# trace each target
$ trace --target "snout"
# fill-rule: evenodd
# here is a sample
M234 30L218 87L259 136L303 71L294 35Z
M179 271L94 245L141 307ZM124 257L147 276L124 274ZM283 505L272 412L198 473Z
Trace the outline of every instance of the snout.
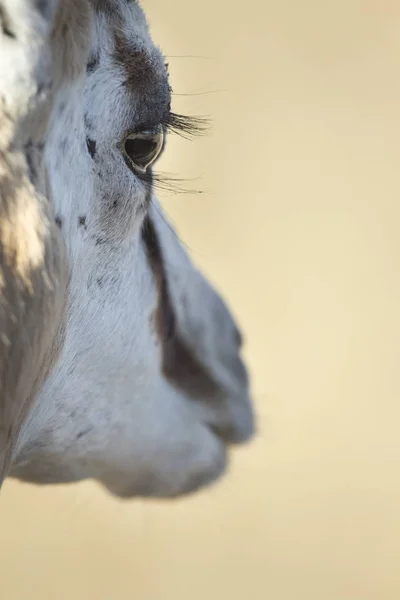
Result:
M240 444L249 441L255 433L255 422L250 394L249 377L241 355L243 339L240 329L227 304L202 273L193 265L161 211L160 207L153 203L149 210L149 223L152 236L147 235L147 246L153 249L150 254L154 271L162 275L158 301L158 319L162 326L161 345L162 373L172 385L182 393L189 403L196 403L201 417L226 444Z

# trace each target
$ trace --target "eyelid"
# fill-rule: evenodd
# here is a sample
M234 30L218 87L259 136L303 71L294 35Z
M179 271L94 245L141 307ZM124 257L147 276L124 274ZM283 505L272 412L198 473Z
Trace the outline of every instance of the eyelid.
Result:
M140 123L133 129L126 131L126 138L130 135L136 135L142 133L158 133L161 129L165 136L166 132L166 128L163 123L158 122L156 123L152 123L146 122L148 123Z

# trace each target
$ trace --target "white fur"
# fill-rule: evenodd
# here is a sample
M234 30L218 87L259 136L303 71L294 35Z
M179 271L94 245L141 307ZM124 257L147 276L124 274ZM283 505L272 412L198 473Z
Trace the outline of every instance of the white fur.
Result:
M94 16L92 49L100 54L100 63L95 72L63 87L58 95L46 148L48 174L54 198L55 212L60 218L70 264L69 301L64 323L60 330L61 352L37 399L21 432L11 475L40 483L65 482L94 477L119 496L174 496L191 491L214 480L225 471L228 444L250 439L254 427L246 373L238 355L237 330L223 302L192 264L154 198L148 210L160 240L171 297L181 338L218 385L219 392L215 398L190 397L164 375L161 368L162 348L153 324L153 314L159 301L156 283L141 237L141 227L146 213L145 186L126 165L119 147L127 131L135 126L136 98L123 86L124 72L112 59L112 21L100 12ZM124 17L124 33L162 63L162 58L152 44L143 15L136 4L127 5L125 0L121 4ZM86 147L87 127L96 142L96 158L92 159Z

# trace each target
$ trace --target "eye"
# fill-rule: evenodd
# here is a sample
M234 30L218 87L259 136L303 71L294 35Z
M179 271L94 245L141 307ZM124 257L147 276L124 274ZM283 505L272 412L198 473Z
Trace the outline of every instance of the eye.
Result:
M143 173L154 163L159 156L163 148L164 140L164 134L161 126L155 130L143 131L130 135L125 139L124 146L124 152L132 164L135 169Z

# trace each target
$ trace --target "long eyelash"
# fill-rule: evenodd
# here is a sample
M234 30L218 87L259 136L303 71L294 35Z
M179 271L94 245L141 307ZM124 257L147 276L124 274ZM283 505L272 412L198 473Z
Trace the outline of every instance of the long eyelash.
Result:
M176 113L170 112L163 124L169 132L175 133L186 139L191 139L196 136L203 135L209 128L209 121L207 118L181 115Z

